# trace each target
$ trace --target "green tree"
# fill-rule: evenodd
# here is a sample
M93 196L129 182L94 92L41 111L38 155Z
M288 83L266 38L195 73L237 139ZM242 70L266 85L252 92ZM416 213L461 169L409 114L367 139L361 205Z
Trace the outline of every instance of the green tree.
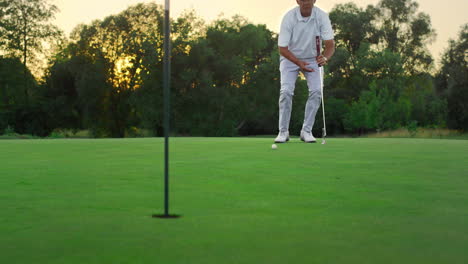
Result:
M411 115L410 119L416 122L418 126L429 127L446 127L447 123L447 105L446 98L437 94L434 79L430 74L426 73L427 74L421 74L409 77L406 81L404 92L404 96L410 100L411 104Z
M261 74L265 74L264 69L270 61L275 44L272 33L263 25L253 25L249 23L242 17L234 17L230 19L220 19L214 22L206 28L206 35L197 39L191 44L189 53L185 56L181 54L174 58L173 75L173 84L176 90L175 95L174 113L175 127L179 133L197 135L230 136L248 132L248 128L252 118L251 114L258 110L253 103L258 94L264 93L263 89L269 89L269 97L278 96L272 92L277 90L275 80L269 74L265 81L271 84L254 86L259 79L252 79ZM254 95L253 99L248 95Z
M370 49L370 44L361 45L357 55L356 66L354 70L355 74L350 77L351 82L360 83L364 88L360 90L359 98L353 99L348 113L344 115L343 125L347 131L361 133L378 130L393 129L407 125L411 111L411 103L403 94L406 78L404 74L403 65L400 55L394 53L389 50L378 51Z
M30 75L26 80L30 84L25 85L24 71L25 71L24 67L18 59L14 58L4 58L0 57L0 132L8 125L14 127L16 123L15 116L18 110L26 106L26 99L24 96L24 90L31 86L35 85L35 80Z
M22 63L27 67L29 62L35 59L39 52L43 52L43 41L60 36L61 32L57 27L49 22L53 19L55 14L58 10L55 5L50 4L48 0L0 0L0 19L1 17L0 30L1 34L0 45L4 52L12 56L21 58Z
M343 126L350 132L365 132L377 129L389 129L408 124L410 118L422 125L434 125L443 126L444 101L436 97L431 81L424 78L432 63L432 59L427 50L426 45L432 40L435 35L430 23L430 18L426 14L417 12L418 4L411 0L381 0L376 6L370 5L364 9L358 7L353 3L340 4L334 7L329 14L335 29L337 47L335 55L327 67L330 73L325 81L327 87L325 96L343 99L349 106L349 113L345 114Z
M263 61L250 73L249 80L243 85L241 95L243 99L242 109L237 109L241 114L240 122L236 128L240 135L259 134L271 134L277 132L278 115L279 81L280 72L279 71L279 54L276 50L272 50L270 57L265 57ZM298 97L306 98L307 93L300 89L304 86L298 88ZM295 105L299 105L297 102Z
M354 3L350 2L348 3L336 5L331 11L329 16L334 26L335 38L338 46L343 47L351 54L355 55L363 42L373 43L376 44L378 40L375 37L377 30L373 22L375 19L376 13L371 5L365 10L359 7Z
M18 133L23 133L39 135L43 136L50 132L50 126L48 125L47 114L43 107L42 100L42 96L39 92L38 88L39 86L30 71L22 64L18 58L4 58L0 57L0 132L8 126L14 129ZM25 90L30 89L30 95L33 100L29 100L25 96Z
M145 86L144 81L149 80L148 76L159 78L158 71L161 65L162 55L159 51L162 49L162 22L163 14L162 7L153 3L148 4L140 4L130 7L119 14L110 16L101 21L97 20L89 25L80 25L72 32L70 44L57 56L52 64L58 67L56 71L52 71L49 80L49 85L57 85L53 89L61 95L75 88L78 95L78 111L82 116L82 122L83 126L92 128L96 136L102 136L123 137L129 128L138 124L142 115L138 111L146 108L138 107L138 98L135 91ZM61 82L64 78L70 80L66 82ZM65 69L60 71L61 67Z
M411 105L408 99L404 97L400 97L396 100L392 99L392 97L387 86L390 83L379 83L378 81L374 81L371 85L369 90L363 91L358 101L352 103L350 110L346 116L344 121L346 129L351 132L357 132L361 133L369 131L375 131L393 129L404 126L408 123L411 111Z
M447 98L448 108L448 126L451 128L468 130L468 54L468 24L462 25L462 27L457 40L450 40L448 48L443 55L442 60L442 66L437 75L438 90L440 95Z
M421 12L417 12L419 4L412 0L381 0L375 8L376 18L374 22L379 30L376 34L381 40L380 42L388 49L395 53L401 54L404 68L408 74L412 74L426 72L432 64L433 60L426 46L435 38L435 32L431 25L431 21L429 15Z

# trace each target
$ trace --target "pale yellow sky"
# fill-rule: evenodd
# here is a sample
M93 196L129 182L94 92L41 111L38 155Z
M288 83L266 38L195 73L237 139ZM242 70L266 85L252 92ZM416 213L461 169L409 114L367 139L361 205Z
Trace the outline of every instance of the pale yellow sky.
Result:
M279 32L279 24L284 13L296 5L296 0L234 0L228 1L224 0L220 1L214 0L171 0L171 17L177 17L183 10L190 9L195 9L198 15L205 19L208 22L216 18L222 13L227 17L237 14L244 16L250 21L257 24L266 24L269 29L275 32ZM456 38L462 24L468 23L468 0L450 0L446 1L434 0L416 0L419 4L419 10L430 15L433 28L435 28L437 35L436 41L429 48L438 63L441 54L447 46L448 40ZM131 5L143 2L154 2L163 5L165 0L50 0L61 10L56 16L56 24L68 35L75 26L80 23L89 23L95 19L101 19L112 14L117 14ZM317 6L328 12L338 3L355 2L359 7L364 7L370 4L377 4L380 0L317 0Z

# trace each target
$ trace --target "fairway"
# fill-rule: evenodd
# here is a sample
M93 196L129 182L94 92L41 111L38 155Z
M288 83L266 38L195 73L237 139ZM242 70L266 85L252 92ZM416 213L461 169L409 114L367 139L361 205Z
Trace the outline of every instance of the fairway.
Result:
M150 215L163 213L163 138L142 139L22 140L0 140L0 249L0 263L80 263L235 264L310 263L331 264L354 263L358 264L407 263L468 263L468 140L386 139L351 138L347 139L327 138L327 144L305 144L294 138L288 144L278 144L278 150L271 150L272 138L170 138L171 213L183 215L177 219L155 219Z

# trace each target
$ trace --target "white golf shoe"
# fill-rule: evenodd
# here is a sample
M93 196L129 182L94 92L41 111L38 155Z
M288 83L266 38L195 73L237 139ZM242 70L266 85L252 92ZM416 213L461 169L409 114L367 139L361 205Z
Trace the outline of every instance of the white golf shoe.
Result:
M301 131L300 135L300 139L306 143L316 143L316 139L312 134L312 132Z
M278 136L276 137L274 142L277 143L284 143L288 141L289 141L289 132L279 132Z

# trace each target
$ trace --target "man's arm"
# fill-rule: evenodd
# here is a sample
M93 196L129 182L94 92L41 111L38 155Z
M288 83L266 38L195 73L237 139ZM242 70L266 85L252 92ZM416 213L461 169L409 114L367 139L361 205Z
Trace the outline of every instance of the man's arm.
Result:
M324 40L325 48L322 54L317 57L317 63L321 65L323 65L327 64L328 60L332 57L335 51L335 43L333 39L329 40Z
M295 57L293 53L289 51L288 47L279 47L279 52L282 56L299 66L301 70L309 72L314 72L314 70L312 69L307 67L308 63L302 61Z

